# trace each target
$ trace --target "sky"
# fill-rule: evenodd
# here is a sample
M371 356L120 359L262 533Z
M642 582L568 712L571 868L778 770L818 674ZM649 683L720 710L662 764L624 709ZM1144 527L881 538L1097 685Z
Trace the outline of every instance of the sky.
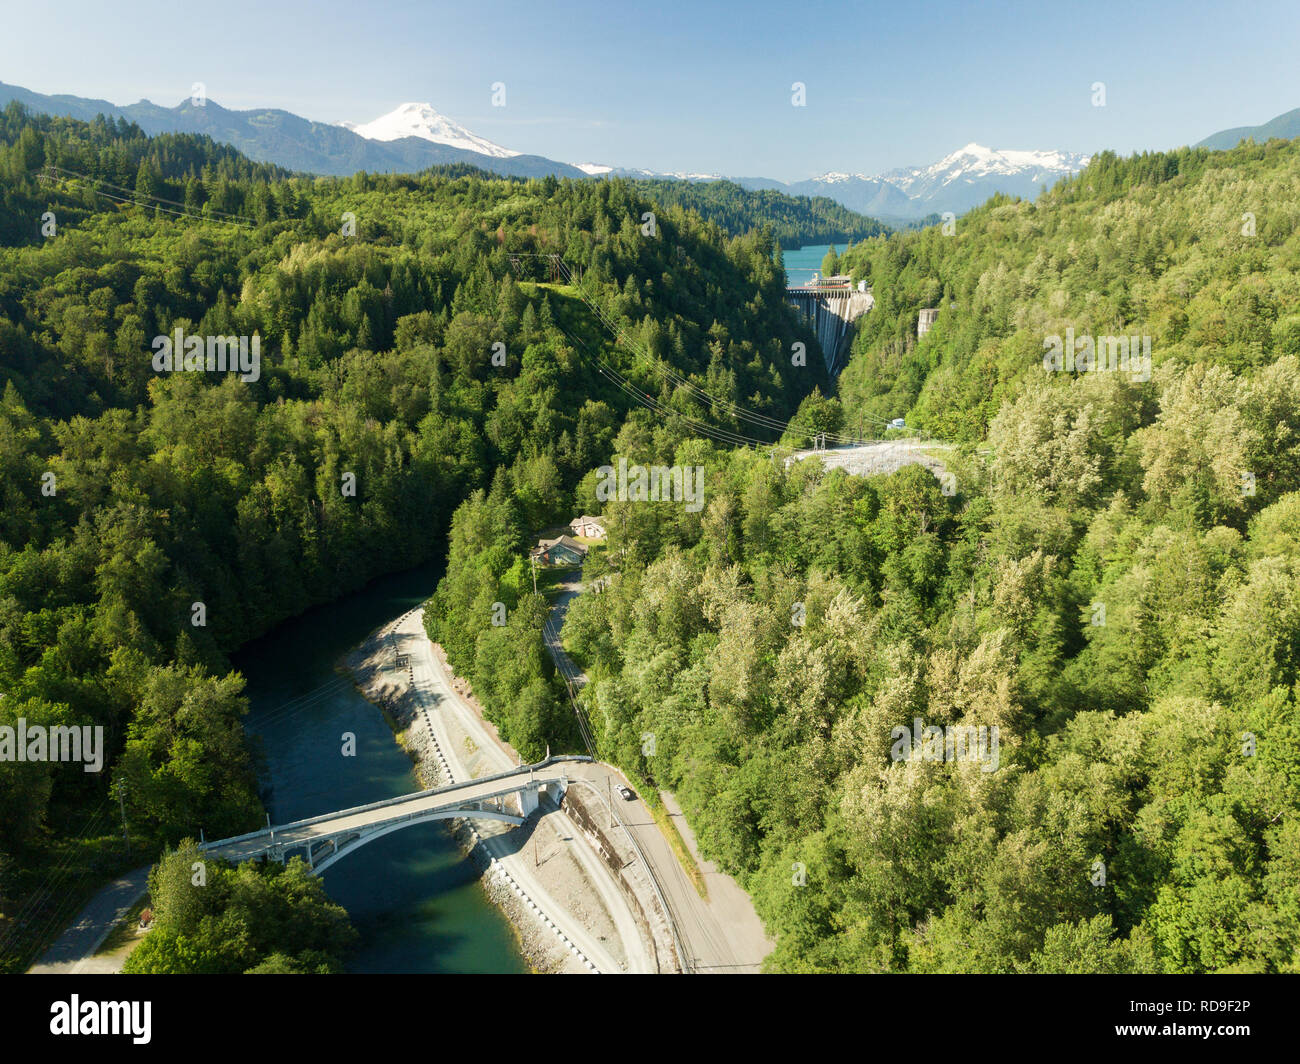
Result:
M1191 144L1225 127L1258 124L1300 105L1300 5L1294 0L1225 4L1180 0L1017 3L895 0L891 3L662 0L649 4L555 0L438 0L283 3L228 0L220 4L84 0L0 1L0 80L46 94L68 93L126 104L145 98L172 107L202 81L211 100L233 109L276 107L322 122L366 122L406 102L425 102L481 135L514 150L568 162L799 180L832 170L875 174L899 166L929 164L971 141L995 148L1134 152ZM795 82L804 84L805 107L792 105ZM504 107L491 103L495 83L505 84ZM1097 81L1105 85L1105 106L1093 105Z

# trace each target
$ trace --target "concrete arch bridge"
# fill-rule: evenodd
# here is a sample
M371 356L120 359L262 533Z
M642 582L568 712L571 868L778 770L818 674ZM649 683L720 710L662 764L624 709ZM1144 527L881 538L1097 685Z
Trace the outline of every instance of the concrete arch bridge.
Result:
M558 804L568 786L568 762L592 762L592 757L576 755L552 755L543 761L487 777L418 792L265 828L259 831L201 844L200 851L236 863L265 856L283 862L292 856L302 856L316 875L375 839L423 822L455 818L490 819L521 825L538 807L540 794L546 793Z

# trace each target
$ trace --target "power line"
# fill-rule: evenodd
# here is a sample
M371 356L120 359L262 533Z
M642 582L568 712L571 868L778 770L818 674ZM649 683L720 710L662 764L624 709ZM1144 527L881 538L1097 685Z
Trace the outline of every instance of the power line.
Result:
M661 415L683 421L697 433L734 446L773 447L777 445L732 430L708 424L664 405L642 390L597 355L592 354L597 363L597 371L609 379L641 405ZM580 352L588 352L587 345L556 322L552 325L573 343Z
M142 195L159 203L165 203L185 208L188 212L189 208L186 203L151 195L121 186L116 185L103 179L94 177L64 168L47 164L43 169L47 171L57 171L62 174L103 185L125 193L130 196L138 196ZM231 219L238 222L256 225L256 220L251 218L209 207L209 213Z
M641 405L658 414L685 422L695 433L735 446L771 447L776 445L746 435L700 421L664 405L641 390L597 355L593 355L599 372ZM581 352L588 351L586 344L555 322L554 327L572 342Z
M178 202L145 195L144 199L136 198L137 194L133 194L128 197L119 196L93 187L93 183L99 183L124 191L120 186L115 186L101 180L78 174L74 176L64 176L60 179L72 183L81 182L85 184L88 191L93 194L121 204L138 206L144 209L151 209L171 215L195 220L237 225L248 228L256 228L259 223L252 219L236 215L229 215L225 217L212 217L185 210L177 211L158 204ZM55 167L50 167L46 170L57 170L66 175L76 173ZM226 215L227 212L214 211L213 213ZM158 202L146 202L154 199Z
M738 416L764 427L776 429L781 428L786 424L778 419L749 411L727 400L721 400L684 377L651 353L636 344L611 322L601 307L588 297L581 282L575 282L567 265L561 259L561 265L570 283L588 308L615 338L646 359L670 380L685 387L711 404L728 407Z
M716 408L720 407L734 416L763 428L784 433L790 429L791 422L751 411L731 401L718 398L674 370L663 361L627 337L625 333L612 323L603 310L585 292L582 284L573 280L571 271L563 259L556 256L560 268L580 298L602 324L616 339L646 359L670 381L686 389ZM839 433L824 432L820 434L824 439L831 439L841 443L859 443L865 441ZM889 422L873 415L862 414L862 418L887 428ZM772 446L739 434L746 441L767 446Z
M25 922L31 919L61 887L65 892L65 897L53 907L53 915L57 916L77 901L77 896L66 889L83 879L90 869L84 868L78 872L72 866L78 855L74 844L60 862L42 878L39 885L27 898L24 903L13 916L9 931L0 942L0 949L7 949L18 941ZM69 841L74 842L88 838L92 829L98 830L100 820L108 803L106 798L89 816L83 826L79 835ZM44 936L53 918L44 923L37 941Z
M352 686L351 681L345 678L337 678L319 686L313 690L279 705L263 714L258 714L251 722L262 728L269 724L277 724L306 710L313 708L321 702L341 693Z

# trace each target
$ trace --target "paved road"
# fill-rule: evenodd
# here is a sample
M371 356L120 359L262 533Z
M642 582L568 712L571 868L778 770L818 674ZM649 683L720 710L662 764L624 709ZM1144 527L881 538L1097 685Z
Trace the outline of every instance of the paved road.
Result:
M619 801L614 788L629 783L614 767L596 762L557 762L538 772L538 777L582 779L603 796L614 795L620 818L634 838L664 896L692 971L755 971L772 947L748 900L730 878L717 874L718 886L711 885L711 903L701 899L642 799ZM511 757L484 727L476 712L454 691L423 630L421 611L414 611L399 628L403 652L410 653L417 695L431 710L429 720L457 780L469 777L441 717L455 713L459 728L471 735L502 773L516 767ZM31 970L36 973L84 970L88 959L145 890L148 868L138 870L101 891L72 925ZM481 779L449 791L445 787L387 804L377 803L276 828L277 843L298 843L348 828L394 818L396 805L402 815L445 805L509 792L512 782ZM503 864L543 910L602 971L620 971L620 966L598 939L579 925L546 891L507 834L482 838L485 851ZM571 852L596 886L618 930L631 971L652 972L655 964L625 897L604 863L572 832ZM266 847L270 837L261 832L212 848L222 856L239 859ZM738 895L722 906L719 898L728 883Z
M97 893L71 924L29 970L29 974L55 974L84 973L98 970L93 955L109 934L125 917L130 909L147 891L148 865L119 878ZM118 970L120 961L109 966L110 970Z
M595 740L585 708L576 697L589 680L572 660L563 647L561 633L569 603L582 591L582 569L579 565L574 573L559 587L559 592L554 598L543 630L544 640L558 670L568 684L579 728L589 753L595 755Z
M620 801L615 793L619 813L634 837L665 897L691 972L758 972L763 959L773 948L749 899L730 876L714 874L734 891L725 901L712 889L708 900L702 899L639 793L632 801ZM604 763L579 763L572 776L590 778L597 786L616 787L622 784L636 792L618 770Z
M521 779L557 780L568 774L573 761L559 760L536 769L509 767L513 771L501 778L486 778L386 801L376 802L326 815L306 819L228 840L215 840L202 847L206 853L236 862L252 858L275 846L292 848L355 828L371 827L443 808L455 809L471 802L516 794ZM34 974L53 974L86 970L99 946L147 890L148 865L113 882L96 894L77 918L29 971Z
M773 949L749 898L732 879L708 866L704 869L709 901L702 899L640 795L630 802L614 799L630 833L634 836L667 903L689 970L696 972L757 972L764 957ZM587 684L587 678L565 652L560 641L560 632L568 605L581 588L579 572L578 582L568 582L554 602L544 635L557 667L577 691ZM617 794L616 787L631 784L616 768L602 762L575 764L572 777L591 779L596 786ZM671 816L675 810L681 825L685 823L670 794L662 792ZM694 843L688 829L684 837Z

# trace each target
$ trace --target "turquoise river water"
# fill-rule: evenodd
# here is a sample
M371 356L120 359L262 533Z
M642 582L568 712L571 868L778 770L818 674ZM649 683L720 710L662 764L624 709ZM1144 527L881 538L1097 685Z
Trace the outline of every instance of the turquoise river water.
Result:
M380 625L425 600L435 587L443 566L432 564L377 580L359 592L291 620L238 652L234 663L247 678L251 709L246 725L262 746L267 806L273 822L282 822L407 793L419 787L409 756L400 748L382 714L334 669L337 661ZM474 864L463 856L445 824L433 823L412 827L378 839L331 867L322 877L328 893L348 911L361 936L361 945L348 966L350 972L527 973L510 923L487 898ZM345 731L356 736L356 757L341 756Z

